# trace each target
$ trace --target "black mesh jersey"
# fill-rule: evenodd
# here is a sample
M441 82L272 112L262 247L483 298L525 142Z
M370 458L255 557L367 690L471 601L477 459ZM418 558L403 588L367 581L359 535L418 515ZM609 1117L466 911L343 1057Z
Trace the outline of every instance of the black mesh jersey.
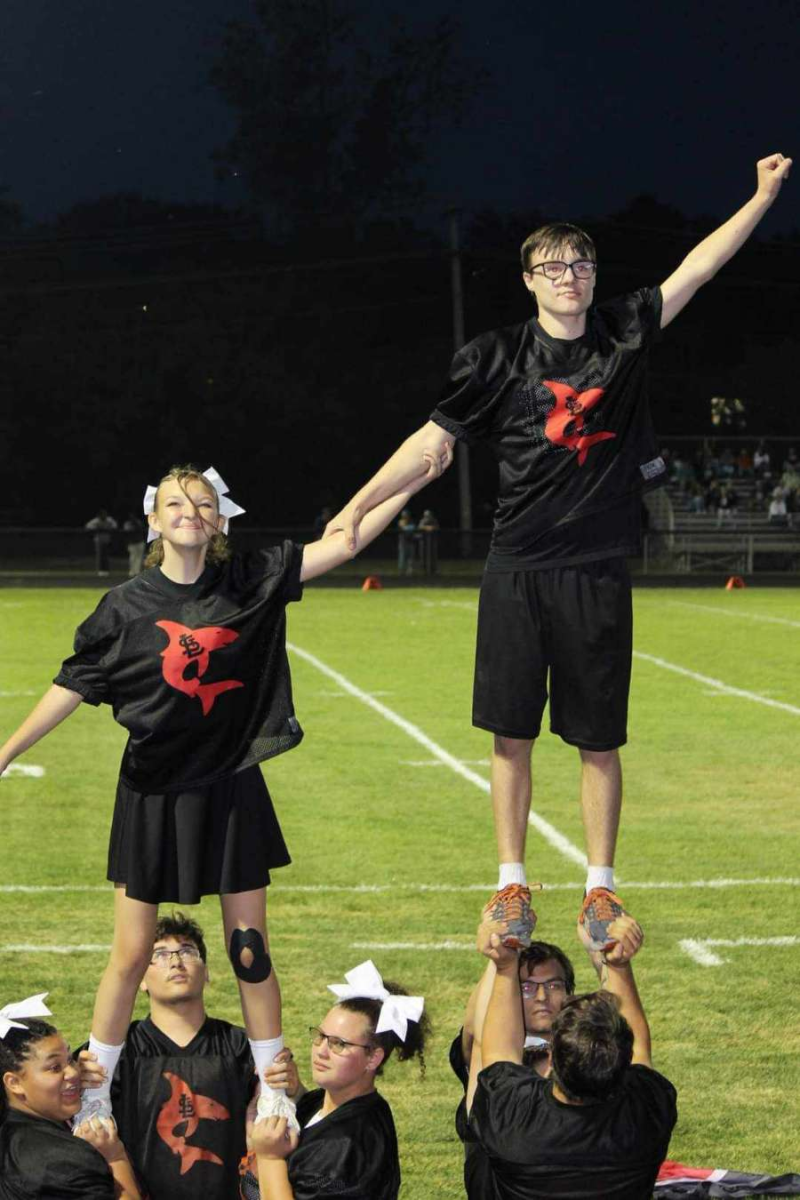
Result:
M254 1068L246 1033L227 1022L209 1017L187 1047L178 1046L148 1018L132 1023L115 1075L112 1090L112 1102L121 1137L149 1200L231 1200L238 1192L238 1163L245 1151L245 1119L247 1105L255 1084Z
M288 1160L289 1178L295 1200L317 1200L322 1197L335 1196L344 1200L397 1200L400 1184L400 1166L395 1128L390 1106L377 1090L346 1102L316 1124L306 1128L307 1123L322 1107L324 1091L319 1089L303 1095L298 1105L298 1116L302 1129L299 1145Z
M619 1089L605 1101L591 1105L568 1105L555 1099L551 1082L519 1064L498 1061L480 1073L469 1122L491 1163L497 1200L542 1200L546 1198L650 1200L658 1169L666 1154L677 1114L675 1088L665 1077L645 1066L630 1066Z
M400 1167L395 1129L390 1107L377 1091L346 1102L316 1124L308 1127L308 1123L320 1109L324 1101L324 1090L318 1089L303 1095L298 1102L297 1115L301 1128L299 1144L288 1159L288 1174L294 1200L321 1200L325 1197L336 1197L342 1200L397 1200L400 1184ZM256 1155L251 1150L240 1166L239 1200L260 1200Z
M76 631L73 656L66 660L54 682L76 692L91 704L110 703L116 719L130 734L121 765L122 779L137 791L158 793L202 786L296 746L303 736L293 709L290 674L285 645L287 603L301 598L302 547L286 540L282 545L232 558L221 566L207 568L194 585L175 584L156 566L106 593L94 613Z
M487 443L499 464L499 492L487 569L492 571L545 567L635 552L639 544L641 492L666 481L665 465L659 455L646 398L648 351L660 332L661 291L647 288L589 309L585 335L575 340L554 339L535 320L481 335L455 354L450 376L431 419L456 437Z
M0 1200L114 1200L115 1188L111 1170L101 1154L85 1140L75 1137L66 1123L59 1123L10 1109L0 1127Z

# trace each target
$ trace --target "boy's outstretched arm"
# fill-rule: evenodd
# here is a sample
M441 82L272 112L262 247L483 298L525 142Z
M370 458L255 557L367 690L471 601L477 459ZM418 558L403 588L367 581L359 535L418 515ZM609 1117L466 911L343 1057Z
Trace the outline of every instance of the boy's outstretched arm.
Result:
M0 776L14 759L41 739L74 711L82 701L82 695L54 683L18 729L0 749Z
M384 500L394 496L414 482L422 474L419 488L439 477L452 464L454 437L434 422L429 421L408 438L371 479L352 498L328 524L323 537L328 538L342 531L347 545L355 553L363 542L363 535L359 536L359 528L364 516Z
M697 245L661 286L662 300L661 328L666 327L690 300L701 286L712 278L717 272L743 245L773 203L790 171L792 160L776 152L757 162L757 188L752 198L726 222Z
M413 483L368 511L361 521L357 547L349 542L343 529L329 535L327 531L322 539L304 546L302 566L300 576L302 582L315 578L351 559L362 549L382 533L407 504L413 495L428 481L426 473L420 474L418 466L417 476Z
M630 1026L633 1034L633 1063L651 1067L651 1045L650 1030L633 974L632 959L640 950L644 937L641 927L629 914L615 919L608 931L616 940L612 948L605 954L591 950L589 943L589 935L584 925L578 924L578 936L585 948L597 972L601 987L616 996L620 1005L620 1010Z

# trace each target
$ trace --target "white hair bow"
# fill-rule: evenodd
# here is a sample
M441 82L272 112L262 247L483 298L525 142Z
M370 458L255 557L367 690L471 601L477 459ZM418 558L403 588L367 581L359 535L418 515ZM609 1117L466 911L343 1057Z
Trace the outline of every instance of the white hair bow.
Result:
M228 487L214 467L210 467L201 473L212 485L217 493L219 514L225 518L221 532L227 533L229 520L234 517L243 514L246 510L238 505L228 497ZM146 516L154 511L157 486L148 485L144 494L143 503L143 510ZM161 535L149 526L147 541L152 541Z
M345 974L346 984L329 984L329 990L335 994L339 1000L362 998L378 999L383 1001L375 1033L381 1033L391 1030L405 1043L408 1020L419 1021L424 1008L424 998L417 996L391 995L384 986L382 979L372 960L367 960Z
M51 1016L53 1015L43 1002L49 993L45 992L16 1003L9 1004L0 1009L0 1038L4 1039L11 1028L27 1028L14 1018L33 1018Z

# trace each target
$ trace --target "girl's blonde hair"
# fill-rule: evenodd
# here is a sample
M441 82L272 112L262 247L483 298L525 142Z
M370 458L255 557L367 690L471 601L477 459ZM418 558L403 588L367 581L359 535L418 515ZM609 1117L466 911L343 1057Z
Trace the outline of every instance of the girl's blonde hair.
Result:
M176 480L182 491L186 494L186 484L191 481L199 481L214 499L216 508L219 514L219 498L215 487L198 468L189 464L182 466L174 466L160 480L154 501L154 508L158 503L158 494L162 484L170 480ZM222 563L232 557L226 534L216 530L209 540L205 562L210 565ZM143 564L145 568L161 565L164 558L163 540L159 535L152 543Z

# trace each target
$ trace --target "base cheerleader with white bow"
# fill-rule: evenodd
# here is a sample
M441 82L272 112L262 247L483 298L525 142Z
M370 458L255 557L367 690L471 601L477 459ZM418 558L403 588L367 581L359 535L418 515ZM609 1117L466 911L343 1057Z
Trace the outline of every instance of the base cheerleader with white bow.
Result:
M133 1169L116 1132L91 1123L80 1126L73 1138L70 1124L81 1105L79 1069L60 1031L45 1019L53 1015L45 1004L46 992L0 1008L0 1200L49 1200L53 1197L83 1197L95 1200L139 1200L140 1196Z
M296 1108L301 1127L299 1136L278 1119L258 1124L253 1130L249 1169L245 1176L243 1194L255 1199L259 1194L282 1200L302 1200L313 1195L369 1196L371 1200L397 1200L400 1186L400 1166L395 1128L390 1106L377 1090L376 1081L392 1053L402 1060L417 1057L424 1069L424 1045L429 1031L422 997L408 995L399 985L383 981L374 964L368 960L345 974L346 983L329 985L338 1000L317 1025L311 1027L311 1072L317 1089L302 1094Z
M0 749L0 770L56 727L82 704L109 704L129 736L122 760L109 848L107 877L115 886L115 929L110 959L97 992L90 1047L108 1076L104 1087L86 1091L82 1115L110 1116L110 1083L126 1037L138 986L151 955L159 902L194 904L207 894L220 894L227 951L237 980L246 1027L262 1087L260 1114L282 1109L286 1097L263 1084L263 1073L282 1047L280 993L267 942L266 891L271 869L289 863L289 855L258 763L296 746L303 735L294 711L286 647L286 606L302 597L302 584L353 557L342 532L304 546L290 541L250 553L232 554L225 538L229 521L245 511L231 499L216 469L174 468L143 497L153 546L142 574L110 590L76 632L73 655L65 660L52 686L23 724ZM374 509L361 525L359 548L382 532L426 480L423 472L415 482Z

